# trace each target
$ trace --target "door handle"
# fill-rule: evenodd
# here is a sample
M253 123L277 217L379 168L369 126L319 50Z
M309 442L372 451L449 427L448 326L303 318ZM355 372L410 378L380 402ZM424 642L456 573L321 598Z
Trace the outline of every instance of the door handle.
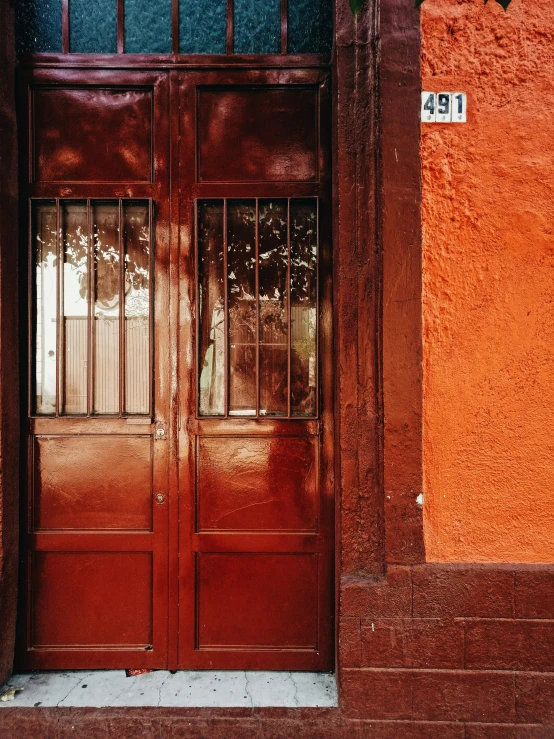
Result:
M162 493L159 492L155 494L155 499L158 504L164 504L166 500L166 496Z

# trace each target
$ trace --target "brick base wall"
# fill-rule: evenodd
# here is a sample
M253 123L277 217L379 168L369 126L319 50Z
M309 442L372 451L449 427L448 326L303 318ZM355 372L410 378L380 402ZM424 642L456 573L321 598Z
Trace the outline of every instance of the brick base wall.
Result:
M340 647L341 708L347 715L365 719L443 722L454 721L480 724L513 724L516 736L536 736L524 732L520 724L551 724L545 735L554 737L554 568L537 566L443 565L428 564L410 567L390 566L385 580L375 583L359 581L342 583ZM506 726L474 728L463 736L511 736Z
M289 738L302 739L434 739L554 739L554 567L540 566L443 565L429 564L413 566L390 566L384 580L346 580L342 585L340 609L339 656L340 704L338 709L109 709L17 709L0 709L0 737L115 737L219 739Z

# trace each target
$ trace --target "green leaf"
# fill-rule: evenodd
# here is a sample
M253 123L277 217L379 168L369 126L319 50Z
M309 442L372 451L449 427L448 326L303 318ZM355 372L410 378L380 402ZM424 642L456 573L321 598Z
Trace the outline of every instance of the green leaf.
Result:
M365 1L366 0L349 0L351 10L356 18L358 12L361 8Z

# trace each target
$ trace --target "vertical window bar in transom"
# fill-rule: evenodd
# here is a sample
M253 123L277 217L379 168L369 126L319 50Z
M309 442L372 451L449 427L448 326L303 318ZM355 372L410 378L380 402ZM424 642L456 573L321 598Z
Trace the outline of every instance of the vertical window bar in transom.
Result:
M62 54L69 54L69 0L62 0Z
M117 53L121 55L124 51L124 39L125 35L124 20L124 0L117 0Z
M288 0L280 0L281 6L281 54L288 54Z
M226 13L226 20L227 24L226 31L226 53L231 56L234 52L234 0L227 0Z

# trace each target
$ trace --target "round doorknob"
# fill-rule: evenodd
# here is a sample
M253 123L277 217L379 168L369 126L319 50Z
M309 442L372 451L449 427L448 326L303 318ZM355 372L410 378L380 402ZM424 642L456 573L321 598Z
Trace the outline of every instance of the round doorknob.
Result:
M157 493L155 497L157 503L159 504L163 504L165 501L165 495L162 493Z

